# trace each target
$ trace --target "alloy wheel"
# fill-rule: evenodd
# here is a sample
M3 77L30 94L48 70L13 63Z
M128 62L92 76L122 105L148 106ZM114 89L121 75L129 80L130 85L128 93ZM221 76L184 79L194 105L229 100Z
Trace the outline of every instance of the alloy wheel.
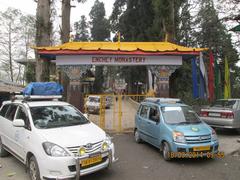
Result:
M29 171L31 180L37 180L37 172L38 174L37 170L36 163L32 160L31 159L29 166Z

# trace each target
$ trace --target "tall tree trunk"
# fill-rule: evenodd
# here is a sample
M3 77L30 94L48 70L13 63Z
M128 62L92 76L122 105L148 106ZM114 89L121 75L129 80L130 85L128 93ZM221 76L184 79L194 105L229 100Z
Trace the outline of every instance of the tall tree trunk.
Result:
M12 38L11 36L12 34L12 27L10 22L9 24L9 31L8 35L9 41L9 48L8 46L9 50L9 64L10 72L10 76L12 83L14 81L13 78L13 70L12 55L12 40L11 42Z
M169 13L165 18L164 25L166 29L165 30L165 31L167 35L167 40L170 42L175 42L175 8L174 4L175 6L175 2L174 0L170 0L168 1L169 9Z
M71 3L70 5L71 0L62 0L62 22L61 39L62 43L70 42L69 41L70 33L70 17L71 7Z
M52 25L50 20L51 12L50 6L51 4L51 0L38 0L37 3L36 25L36 46L50 46L51 44L51 39L50 41L52 30ZM49 79L49 73L50 61L48 60L41 59L38 53L36 51L36 56L37 60L36 65L36 80L39 81L48 81Z

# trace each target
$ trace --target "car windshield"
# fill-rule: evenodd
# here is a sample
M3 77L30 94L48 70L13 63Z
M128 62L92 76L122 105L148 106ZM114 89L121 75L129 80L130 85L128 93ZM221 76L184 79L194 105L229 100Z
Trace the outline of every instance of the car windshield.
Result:
M77 110L74 107L67 105L63 106L45 106L31 107L30 109L33 121L35 127L41 129L51 128L62 127L78 125L89 123L89 121Z
M100 102L100 98L96 97L89 97L89 102Z
M182 106L174 107L166 106L161 108L164 119L166 123L171 124L188 124L201 123L200 119L199 118L195 112L188 106Z
M212 107L216 107L231 108L235 108L236 104L236 100L217 100L216 102L212 104Z

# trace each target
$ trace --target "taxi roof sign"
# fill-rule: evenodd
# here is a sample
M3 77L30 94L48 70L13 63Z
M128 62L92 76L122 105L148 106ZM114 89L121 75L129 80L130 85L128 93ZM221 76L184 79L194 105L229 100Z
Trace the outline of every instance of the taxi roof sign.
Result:
M14 100L18 99L19 100L32 101L36 101L36 100L40 101L43 100L57 100L62 98L62 95L15 95Z
M146 98L144 101L152 102L157 103L179 103L182 101L180 99L174 98Z

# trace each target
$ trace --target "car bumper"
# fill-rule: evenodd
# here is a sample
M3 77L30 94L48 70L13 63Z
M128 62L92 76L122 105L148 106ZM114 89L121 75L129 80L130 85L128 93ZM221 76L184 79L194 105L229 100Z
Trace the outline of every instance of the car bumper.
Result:
M99 113L100 109L98 108L89 108L87 109L88 113Z
M212 127L221 128L235 129L240 128L240 123L233 119L227 119L219 118L205 117L200 118L206 123Z
M94 164L89 167L85 168L81 168L80 165L81 160L83 160L88 158L92 155L88 155L83 157L69 157L57 158L51 157L47 159L41 160L39 162L39 166L40 172L42 179L47 180L61 180L77 178L84 175L90 174L108 167L111 166L111 163L116 161L115 157L114 156L114 145L112 143L111 148L111 149L107 150L109 151L101 152L101 154L103 161L95 165Z
M171 145L171 152L180 153L186 153L183 155L192 155L194 153L196 155L202 156L206 156L210 153L213 154L218 152L219 142L217 141L212 141L208 143L189 144L185 144L173 142ZM194 151L194 148L206 147L209 146L210 146L210 149L208 150L202 150Z

